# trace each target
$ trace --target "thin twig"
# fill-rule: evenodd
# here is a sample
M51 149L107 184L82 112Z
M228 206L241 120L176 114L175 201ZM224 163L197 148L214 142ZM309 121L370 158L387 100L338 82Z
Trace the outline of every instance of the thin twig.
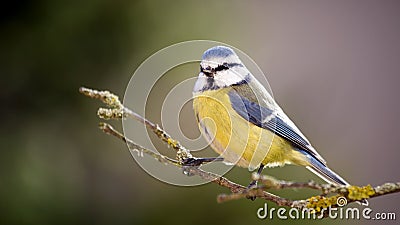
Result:
M182 167L178 160L170 159L169 157L162 155L150 150L143 147L135 143L129 139L124 136L124 135L117 131L110 125L106 123L100 123L99 126L100 129L107 134L114 136L123 141L127 144L129 149L133 151L137 151L140 155L144 153L149 155L156 159L160 162L166 164L170 164L178 167Z

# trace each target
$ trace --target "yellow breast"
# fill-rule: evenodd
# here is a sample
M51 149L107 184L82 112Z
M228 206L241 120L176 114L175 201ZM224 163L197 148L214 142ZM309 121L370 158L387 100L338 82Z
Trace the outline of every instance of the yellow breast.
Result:
M195 94L193 104L195 113L198 120L200 129L203 135L209 142L212 148L228 162L243 167L249 167L251 170L257 168L261 163L267 166L280 166L286 163L292 163L301 165L305 165L306 161L301 153L293 149L291 144L284 139L265 129L259 127L250 123L239 115L235 111L231 106L228 94L231 88L222 88L224 89L206 91L201 93Z

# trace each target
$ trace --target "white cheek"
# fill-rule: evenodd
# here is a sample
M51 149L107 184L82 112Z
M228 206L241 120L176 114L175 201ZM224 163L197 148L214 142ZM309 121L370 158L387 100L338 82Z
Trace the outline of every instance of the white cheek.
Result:
M203 89L204 85L205 87L207 83L207 77L202 73L200 73L197 80L196 81L195 85L194 86L193 92L197 92Z
M217 86L223 87L226 86L230 86L234 84L236 84L240 82L244 79L244 77L230 70L226 70L224 71L219 71L214 77L214 82L215 82Z
M222 88L237 84L243 81L245 76L241 75L241 74L231 70L226 70L222 71L218 71L214 76L212 84L210 86L209 78L204 73L200 72L197 80L194 86L193 92L195 93L211 89L211 90L215 90L219 88Z

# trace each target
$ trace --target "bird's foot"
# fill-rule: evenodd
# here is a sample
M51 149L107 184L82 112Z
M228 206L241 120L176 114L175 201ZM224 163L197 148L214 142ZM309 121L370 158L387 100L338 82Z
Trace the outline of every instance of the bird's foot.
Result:
M245 189L246 192L253 188L257 187L257 180L253 180L247 187L246 191ZM254 196L249 196L245 198L252 200L253 201L257 198Z

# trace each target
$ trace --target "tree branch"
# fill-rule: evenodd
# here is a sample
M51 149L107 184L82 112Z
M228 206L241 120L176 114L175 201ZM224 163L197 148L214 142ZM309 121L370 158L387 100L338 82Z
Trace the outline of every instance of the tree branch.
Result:
M336 186L329 184L318 184L312 181L306 183L285 181L279 180L269 176L261 176L256 174L252 174L252 179L257 180L259 184L257 187L249 189L226 178L210 172L205 171L196 166L187 166L195 159L192 155L189 150L182 146L178 141L174 139L157 124L155 124L126 107L120 102L118 97L108 91L99 91L83 87L78 90L88 97L101 100L109 108L99 108L97 113L100 118L105 119L117 119L132 118L145 125L159 138L176 151L177 160L169 158L139 145L132 141L116 130L110 125L106 123L100 123L99 126L102 131L119 139L126 143L130 149L137 151L141 154L147 154L158 160L160 163L169 164L181 168L189 174L198 176L205 180L212 182L223 187L227 188L232 192L229 194L220 194L217 198L217 202L223 202L245 198L255 197L271 201L280 206L286 206L301 209L311 209L319 212L325 208L338 206L338 198L343 197L347 198L347 203L380 196L392 193L400 192L400 182L396 183L387 183L373 188L369 185L363 187L353 186ZM305 188L314 189L321 191L321 195L315 196L302 200L290 200L267 192L268 189L286 189L293 188L301 189Z

